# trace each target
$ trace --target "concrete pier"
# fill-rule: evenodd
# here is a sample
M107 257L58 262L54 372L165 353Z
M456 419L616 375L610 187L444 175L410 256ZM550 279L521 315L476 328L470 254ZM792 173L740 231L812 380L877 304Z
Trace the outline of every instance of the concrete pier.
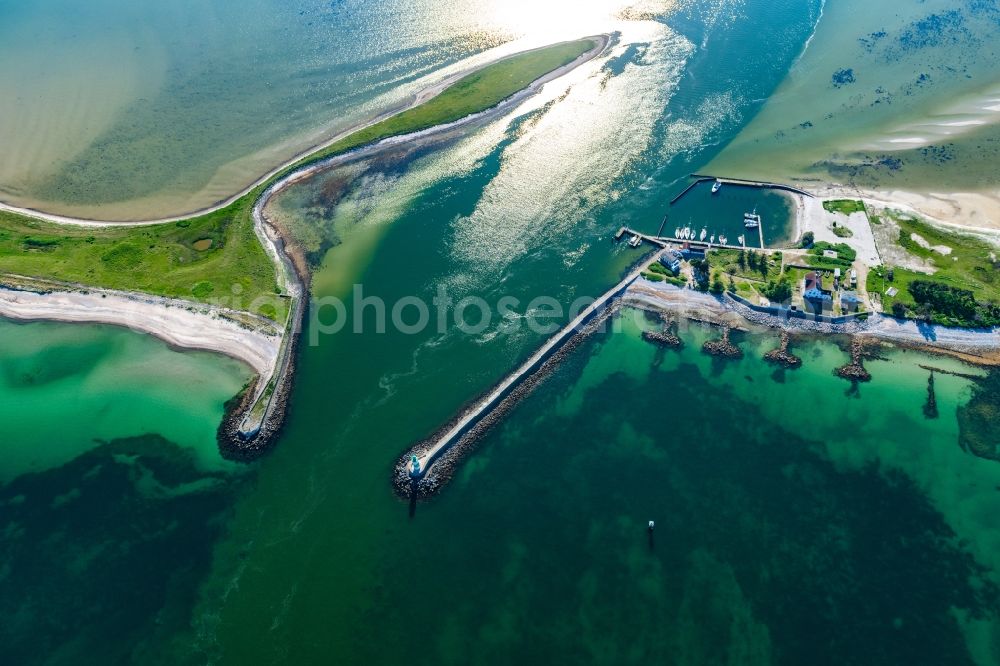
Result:
M708 180L718 180L725 184L739 186L781 190L790 192L810 198L815 198L814 195L804 190L785 184L762 181L755 181L731 178L719 178L704 174L691 174L690 177L698 179L687 189L690 189L699 183ZM688 190L684 190L674 201L686 194Z

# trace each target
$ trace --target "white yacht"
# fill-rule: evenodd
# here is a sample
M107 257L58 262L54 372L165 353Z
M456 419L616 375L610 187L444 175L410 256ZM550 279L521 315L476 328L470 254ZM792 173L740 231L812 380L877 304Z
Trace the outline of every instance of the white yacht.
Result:
M713 185L711 190L712 194L714 194L718 193L722 186L722 182L720 179L716 179L714 184Z

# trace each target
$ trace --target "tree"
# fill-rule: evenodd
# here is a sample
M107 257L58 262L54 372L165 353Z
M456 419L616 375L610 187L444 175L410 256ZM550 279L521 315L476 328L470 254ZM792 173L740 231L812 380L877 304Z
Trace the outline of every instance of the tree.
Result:
M770 301L779 303L786 302L791 299L792 293L791 285L786 277L782 277L776 282L770 281L762 288L762 292Z
M800 246L803 248L808 248L812 246L815 241L815 237L813 231L808 231L802 234L800 241Z
M907 310L905 306L902 302L898 301L894 301L891 308L894 316L901 319L906 317Z
M710 289L713 293L718 294L722 294L725 289L725 286L721 278L720 274L716 272L713 279Z
M746 252L743 248L739 252L737 260L739 266L741 270L745 270L747 265L747 261Z

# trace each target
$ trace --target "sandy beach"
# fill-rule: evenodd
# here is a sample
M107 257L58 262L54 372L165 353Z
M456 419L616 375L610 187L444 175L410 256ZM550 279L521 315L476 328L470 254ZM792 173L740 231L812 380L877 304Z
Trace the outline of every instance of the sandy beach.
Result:
M218 352L245 362L263 378L271 378L281 343L281 328L274 322L223 308L177 300L106 290L27 291L0 287L0 316L19 321L44 320L67 322L111 324L154 335L175 347Z
M834 184L820 186L807 184L801 186L821 198L860 198L879 207L900 210L929 220L936 223L960 229L993 234L1000 234L1000 191L968 192L927 192L923 193L900 190L868 190Z

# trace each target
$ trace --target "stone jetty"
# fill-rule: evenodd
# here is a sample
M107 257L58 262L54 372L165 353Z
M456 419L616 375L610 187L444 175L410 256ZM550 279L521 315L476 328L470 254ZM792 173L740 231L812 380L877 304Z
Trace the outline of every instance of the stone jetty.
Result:
M864 357L866 352L864 339L856 336L851 340L851 362L848 364L839 368L835 372L839 377L853 381L860 382L867 382L871 380L871 375L865 368L863 364Z
M742 350L730 341L730 328L727 326L722 329L722 337L717 340L711 340L704 343L702 348L703 352L710 355L724 358L737 359L742 358L743 354Z
M782 331L780 346L768 352L764 355L764 359L769 362L780 365L786 368L799 368L802 364L802 359L789 352L790 336L787 331Z

